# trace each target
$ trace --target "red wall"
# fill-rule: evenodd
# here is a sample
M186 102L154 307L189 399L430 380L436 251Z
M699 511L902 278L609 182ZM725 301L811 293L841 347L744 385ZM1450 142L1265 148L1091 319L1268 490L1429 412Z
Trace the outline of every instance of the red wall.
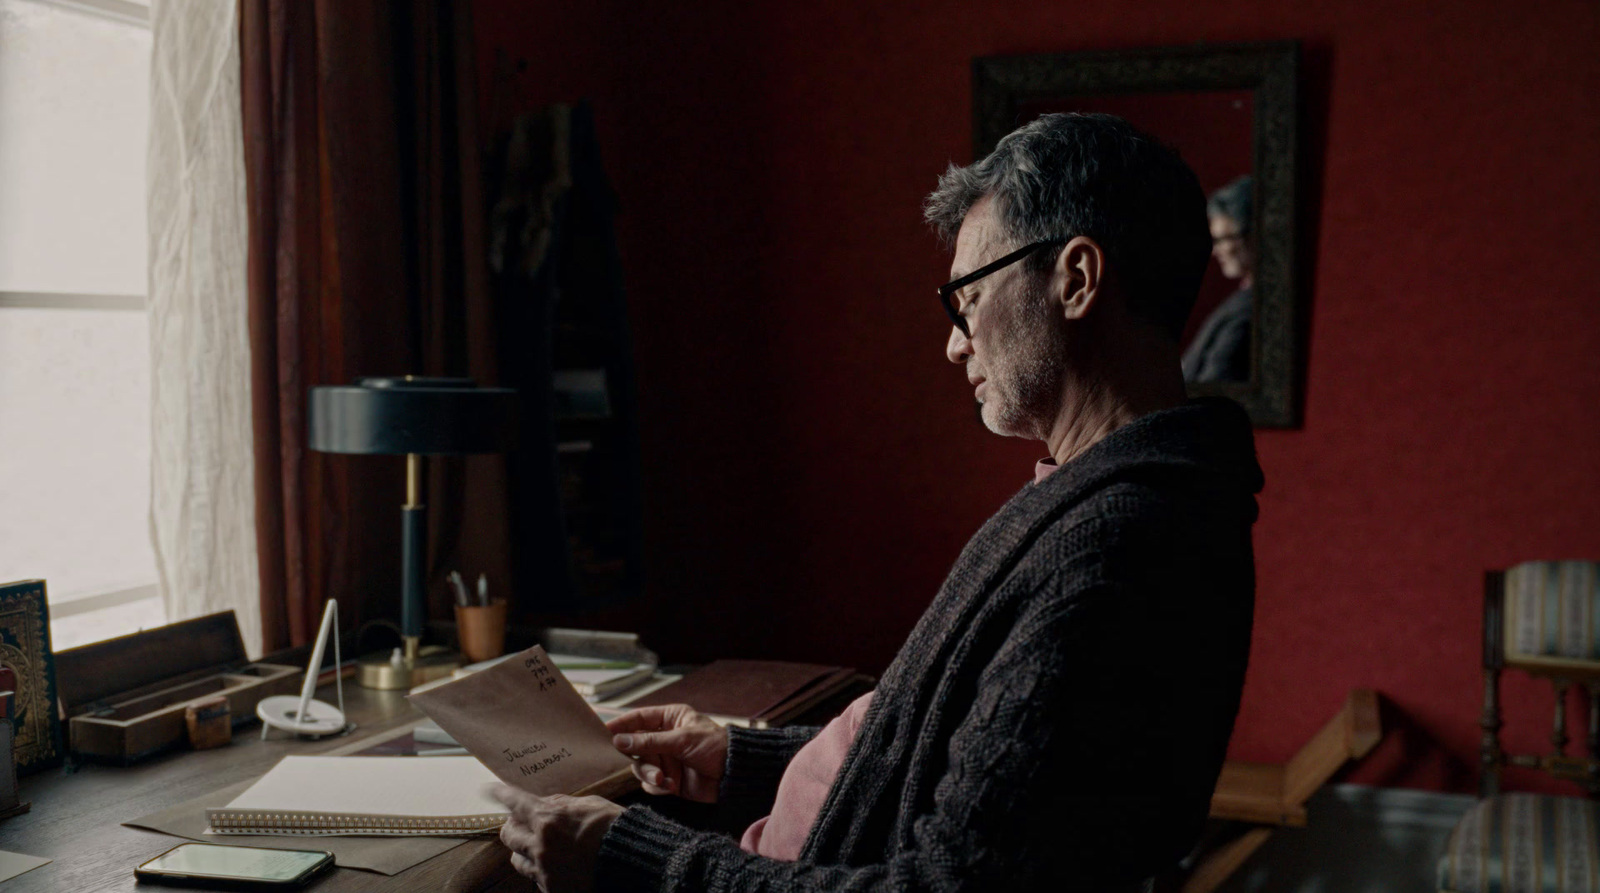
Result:
M970 59L979 55L1291 38L1305 41L1314 284L1304 428L1257 435L1268 482L1256 535L1259 575L1257 633L1233 757L1281 761L1314 732L1352 686L1374 686L1390 699L1395 732L1353 780L1465 791L1473 783L1481 684L1477 667L1482 570L1534 557L1600 557L1600 163L1600 8L1591 2L1396 4L1364 0L1308 2L936 3L825 0L804 4L477 1L474 6L486 105L496 50L529 63L512 106L588 97L594 101L608 167L623 202L620 230L641 381L649 594L633 609L577 621L635 627L669 659L764 656L841 662L880 671L930 598L966 537L1027 478L1040 445L998 439L976 426L965 377L942 358L947 326L933 295L949 264L919 220L919 202L948 161L970 162ZM1549 690L1510 684L1510 744L1540 750L1547 735Z

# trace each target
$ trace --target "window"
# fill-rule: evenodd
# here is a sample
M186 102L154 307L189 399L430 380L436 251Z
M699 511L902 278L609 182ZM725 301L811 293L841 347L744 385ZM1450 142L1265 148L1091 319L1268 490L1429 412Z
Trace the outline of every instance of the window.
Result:
M0 0L0 343L0 581L44 577L50 590L53 646L58 650L165 623L149 532L150 420L150 349L144 299L146 288L145 166L151 38L146 5L128 0Z

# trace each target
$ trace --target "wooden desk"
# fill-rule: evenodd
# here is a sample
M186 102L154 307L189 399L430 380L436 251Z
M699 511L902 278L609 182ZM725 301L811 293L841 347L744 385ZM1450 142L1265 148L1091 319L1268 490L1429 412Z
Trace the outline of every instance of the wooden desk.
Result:
M261 742L258 723L237 728L232 745L208 751L177 750L128 768L90 764L67 776L60 769L46 770L21 780L20 795L32 803L31 812L0 822L0 849L49 858L55 861L4 883L5 892L87 893L91 891L150 891L169 888L136 886L133 868L184 840L119 824L263 774L283 756L317 754L343 747L360 738L423 719L400 692L373 691L346 682L346 713L360 727L348 736L316 742L297 741L277 731ZM509 854L497 838L468 840L454 849L393 876L339 867L306 888L314 893L354 893L360 891L436 890L457 893L527 893L533 886L509 867ZM332 685L319 689L318 699L336 702ZM307 848L316 848L316 839L307 839Z

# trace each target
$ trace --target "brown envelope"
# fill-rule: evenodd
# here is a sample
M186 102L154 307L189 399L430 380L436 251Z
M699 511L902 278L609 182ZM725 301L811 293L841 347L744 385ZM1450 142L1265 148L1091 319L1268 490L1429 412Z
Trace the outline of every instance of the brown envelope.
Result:
M538 645L489 668L409 695L412 703L508 784L537 795L574 794L630 771L631 760L613 748L611 735L589 705Z

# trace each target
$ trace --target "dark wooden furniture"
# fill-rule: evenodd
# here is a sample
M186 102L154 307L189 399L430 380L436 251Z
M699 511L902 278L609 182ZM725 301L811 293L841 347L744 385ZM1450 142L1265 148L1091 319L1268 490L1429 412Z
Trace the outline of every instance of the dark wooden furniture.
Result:
M225 611L59 652L56 656L59 695L68 718L70 750L78 757L127 764L184 744L189 739L185 710L199 700L224 697L233 726L253 722L257 705L264 697L299 693L304 673L301 666L248 661L234 612Z
M295 740L275 732L262 742L257 724L239 728L230 746L205 751L173 750L131 767L87 763L70 776L59 770L44 771L21 780L21 799L34 801L31 813L0 822L0 848L56 860L4 884L5 893L48 893L161 889L135 886L134 867L184 840L119 824L259 776L284 756L322 754L346 750L354 743L425 719L405 698L405 692L365 689L350 684L344 686L346 713L360 728L348 736L318 741ZM440 891L444 893L528 893L532 883L510 869L508 852L496 839L472 840L394 876L341 867L306 889L318 893L387 893L391 891ZM872 687L873 679L858 675L849 687L794 720L801 725L822 724L840 713L849 702ZM305 662L303 653L274 656L280 663ZM317 697L328 701L334 697L332 682L320 686ZM306 848L317 848L312 838Z
M1236 870L1280 827L1307 825L1306 801L1349 761L1363 757L1377 745L1382 735L1377 697L1373 690L1353 689L1337 714L1284 765L1229 761L1224 764L1212 800L1210 818L1235 823L1223 840L1200 853L1176 886L1183 893L1211 893Z
M177 838L119 824L260 775L285 755L325 753L346 747L358 739L423 719L400 692L376 691L345 685L345 703L349 716L360 728L349 736L314 742L274 736L262 742L257 726L242 727L230 746L204 751L175 750L132 767L86 764L72 774L52 769L22 779L21 795L34 804L30 813L0 822L0 849L47 857L55 861L5 883L6 893L43 893L150 890L136 885L133 870L137 865L183 841ZM308 889L321 893L345 893L414 890L495 893L513 890L526 893L530 883L510 870L507 852L497 839L471 840L454 849L394 876L340 867ZM317 697L329 700L333 695L332 684L323 686Z
M1500 794L1500 774L1504 766L1540 769L1584 786L1591 797L1600 797L1600 661L1546 656L1516 656L1516 649L1506 648L1506 572L1496 570L1485 574L1483 663L1484 677L1484 703L1480 723L1482 729L1481 754L1480 797L1488 798ZM1500 730L1503 726L1499 694L1500 675L1507 667L1550 682L1555 694L1550 754L1507 755L1501 747ZM1567 726L1567 694L1574 684L1584 687L1588 701L1587 757L1569 756L1566 751L1570 738Z
M1600 561L1530 561L1485 573L1483 643L1484 694L1482 712L1480 799L1466 811L1445 842L1437 865L1438 889L1444 893L1487 893L1510 889L1562 890L1566 893L1600 893L1600 858L1594 844L1600 837L1600 627L1593 621L1600 602ZM1507 754L1501 746L1500 678L1504 670L1516 670L1550 682L1555 693L1550 752L1542 754ZM1501 772L1507 766L1536 769L1576 784L1588 797L1501 791ZM1589 713L1587 755L1568 755L1567 698L1574 684L1587 690Z

